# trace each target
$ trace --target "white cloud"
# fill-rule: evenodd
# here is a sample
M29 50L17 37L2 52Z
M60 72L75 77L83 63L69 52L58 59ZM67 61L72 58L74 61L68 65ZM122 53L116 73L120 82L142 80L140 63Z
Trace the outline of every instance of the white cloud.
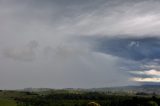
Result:
M130 73L142 75L155 76L160 76L160 71L153 69L152 70L144 71L130 71Z
M134 41L130 42L131 43L127 46L132 47L139 47L140 45L138 41Z
M148 77L136 77L130 78L131 81L142 82L160 82L160 71L153 69L152 70L144 71L131 71L130 73L138 75L146 76Z
M157 64L155 61L154 64L149 64L140 66L143 68L151 69L160 70L160 67L158 63L159 61L158 59ZM156 63L156 64L155 65L155 63Z
M155 83L160 82L160 78L131 78L132 81L141 82L151 82Z

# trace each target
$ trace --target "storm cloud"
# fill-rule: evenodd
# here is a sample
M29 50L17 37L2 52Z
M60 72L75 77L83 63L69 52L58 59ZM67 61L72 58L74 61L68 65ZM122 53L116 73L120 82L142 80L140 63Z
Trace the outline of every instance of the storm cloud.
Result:
M160 20L159 8L160 2L157 0L80 0L0 0L0 68L0 85L1 89L14 89L28 87L44 87L59 88L70 87L81 88L115 86L119 86L137 84L137 82L142 82L142 83L151 78L156 78L144 72L151 70L156 70L155 72L159 73L160 53L160 35ZM138 77L139 78L149 78L144 80L130 80ZM144 73L143 75L135 74L131 73L134 71ZM159 83L159 80L155 81Z
M137 61L143 61L141 60L151 61L155 59L159 59L160 57L160 39L155 37L155 38L148 37L142 38L110 38L103 37L99 38L95 38L98 46L97 46L96 50L101 52L117 56L123 58L129 59Z

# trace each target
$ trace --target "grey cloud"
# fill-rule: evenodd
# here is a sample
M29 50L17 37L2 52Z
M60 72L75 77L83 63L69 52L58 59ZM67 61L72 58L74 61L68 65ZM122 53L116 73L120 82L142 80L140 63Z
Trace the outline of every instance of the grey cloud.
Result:
M73 44L73 42L65 42L63 46L63 44L55 48L50 46L44 48L44 54L45 59L42 60L46 62L53 67L54 73L60 74L60 76L63 75L65 79L64 80L69 83L69 82L73 84L72 86L75 87L96 87L96 85L103 86L112 86L125 85L133 83L134 82L129 82L128 79L129 76L119 68L119 62L122 62L122 60L116 57L110 55L92 51L91 47L87 44L80 42L76 42L76 40ZM62 78L62 82L59 83L64 83ZM71 84L67 85L63 84L69 87L69 85ZM120 77L115 77L118 75ZM110 82L114 81L114 83Z
M134 0L113 0L115 1L107 0L102 0L98 1L94 0L85 0L79 1L71 0L67 1L61 0L62 1L53 0L41 1L35 0L21 1L13 0L11 3L11 0L7 0L9 1L3 5L1 11L2 16L9 23L3 23L9 27L13 26L13 24L17 26L17 28L30 29L30 26L36 25L37 29L39 29L39 25L41 30L44 28L52 28L49 30L53 30L55 34L77 35L97 35L95 34L110 36L116 36L120 34L121 36L125 35L132 36L148 36L154 34L155 36L159 36L159 30L158 30L160 26L159 21L159 6L160 2L156 0L140 0L142 1ZM24 28L24 24L26 25Z
M3 77L0 77L0 79L4 79L0 81L0 83L5 82L6 82L2 88L9 87L10 87L9 83L18 83L18 85L14 86L11 87L15 89L17 88L21 88L29 86L36 87L44 87L61 88L68 87L81 88L85 87L83 88L97 87L114 86L127 85L133 83L133 82L128 81L128 74L124 75L123 71L119 70L118 63L117 61L121 61L120 59L106 54L96 52L92 52L90 48L86 53L87 46L82 47L84 48L79 49L77 49L81 47L70 45L68 43L68 45L57 47L59 48L47 47L45 49L45 54L44 58L40 58L31 63L25 62L26 63L21 62L18 66L16 61L12 62L5 60L5 65L1 64L5 70L7 70L7 72L5 71L4 75L7 76L11 76L8 81L3 81L7 79ZM15 72L16 69L16 73L12 75L9 74L9 72ZM6 67L7 64L12 67ZM48 54L47 56L45 55Z
M35 59L36 55L36 50L38 46L38 42L36 41L32 41L30 42L25 46L24 46L17 48L12 47L14 48L12 48L4 49L3 54L5 57L16 60L25 61L31 61Z
M4 49L3 53L3 57L0 62L1 69L0 80L0 85L4 88L29 87L27 86L38 87L42 86L47 87L88 87L107 86L122 85L131 83L127 80L130 76L125 72L131 69L133 70L140 69L142 65L146 65L149 60L153 61L159 57L159 39L155 40L156 38L149 40L148 36L152 37L154 36L159 37L159 26L160 28L159 19L159 6L160 2L156 0L77 0L5 0L0 0L0 45L0 50ZM31 41L34 39L37 41L23 46L27 42ZM30 62L20 62L14 60L26 61ZM39 47L36 42L41 46Z

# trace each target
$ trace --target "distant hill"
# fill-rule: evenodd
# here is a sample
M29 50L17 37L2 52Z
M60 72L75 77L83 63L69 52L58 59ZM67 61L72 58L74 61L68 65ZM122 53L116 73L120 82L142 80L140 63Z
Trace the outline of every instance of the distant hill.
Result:
M124 93L136 94L140 93L147 94L160 94L160 85L143 85L139 86L129 86L115 87L108 87L100 88L96 88L88 89L92 91L104 92L119 93L121 92Z
M156 94L160 95L160 85L143 85L139 86L129 86L115 87L111 87L95 88L86 89L80 88L76 88L78 89L72 88L57 89L45 88L26 88L21 91L32 92L56 92L54 91L59 92L68 92L72 93L77 92L101 92L114 94L118 93L117 94L121 93L126 94L147 94L145 95L150 94Z

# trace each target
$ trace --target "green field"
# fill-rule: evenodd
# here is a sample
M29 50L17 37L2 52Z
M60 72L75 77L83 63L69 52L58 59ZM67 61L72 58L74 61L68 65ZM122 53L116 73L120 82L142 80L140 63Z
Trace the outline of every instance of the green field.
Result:
M19 97L19 98L23 97L28 98L31 96L29 94L29 96L25 93L27 92L13 91L7 91L3 90L5 91L0 91L0 106L17 106L16 101L13 99Z
M15 101L14 100L4 99L0 99L0 106L17 106Z

